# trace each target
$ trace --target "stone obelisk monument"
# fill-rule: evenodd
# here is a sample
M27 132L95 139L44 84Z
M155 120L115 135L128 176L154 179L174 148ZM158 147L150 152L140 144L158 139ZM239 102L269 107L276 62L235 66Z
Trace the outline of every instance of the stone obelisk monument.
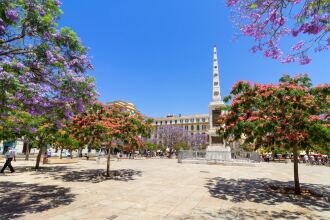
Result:
M220 87L219 67L218 62L217 49L218 48L214 47L213 58L213 86L212 101L210 102L208 107L209 111L209 129L208 133L209 137L209 145L206 151L206 160L213 160L222 161L231 160L231 151L230 147L226 147L225 142L216 132L222 126L219 122L219 116L224 113L220 108L225 106L224 102L222 101Z

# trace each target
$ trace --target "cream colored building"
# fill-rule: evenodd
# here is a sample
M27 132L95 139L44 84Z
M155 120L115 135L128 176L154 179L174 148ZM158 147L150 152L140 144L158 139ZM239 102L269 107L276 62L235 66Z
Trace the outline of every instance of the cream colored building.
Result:
M177 116L173 115L169 115L165 117L155 118L154 119L153 125L157 127L159 126L166 125L179 126L192 133L202 133L206 134L209 128L209 118L208 114L199 114L195 115L183 116L179 115Z
M107 103L108 104L110 104L122 110L122 111L126 111L134 114L139 113L140 115L140 112L139 112L134 104L130 102L126 102L121 100L116 100L118 101L115 101Z

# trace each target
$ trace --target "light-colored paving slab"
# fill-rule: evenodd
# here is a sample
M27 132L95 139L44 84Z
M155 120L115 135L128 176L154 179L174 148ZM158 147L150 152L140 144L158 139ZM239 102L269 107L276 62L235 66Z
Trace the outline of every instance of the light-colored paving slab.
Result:
M99 164L94 161L82 161L73 164L49 165L44 165L44 169L39 172L25 170L24 167L33 165L33 161L28 162L22 161L14 163L18 171L13 174L8 173L0 176L0 219L18 218L23 219L51 219L55 220L106 219L116 220L125 219L248 219L330 219L330 205L329 201L308 198L304 199L292 196L275 194L268 188L269 184L285 184L293 178L293 164L284 164L264 163L259 166L253 167L198 164L178 164L176 160L160 159L150 159L148 160L133 160L111 161L111 169L121 171L121 175L114 179L107 180L99 174L106 167L104 159ZM300 164L300 179L302 183L309 187L317 188L320 192L330 193L330 167L308 166Z

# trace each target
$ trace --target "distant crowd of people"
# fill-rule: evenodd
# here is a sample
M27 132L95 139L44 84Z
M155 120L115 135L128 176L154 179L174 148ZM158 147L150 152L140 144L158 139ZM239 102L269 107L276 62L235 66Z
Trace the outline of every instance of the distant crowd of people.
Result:
M126 159L133 159L136 157L140 157L151 158L155 157L162 158L172 158L176 155L176 151L170 148L166 148L164 151L160 150L153 151L146 149L145 149L141 151L118 151L116 154L117 159L125 158Z
M313 165L330 165L330 155L314 154L308 154L310 155L304 154L306 155L301 155L298 157L299 163L305 163ZM287 154L274 154L276 155L264 154L266 155L262 155L261 158L264 162L277 161L281 161L289 159L289 160L293 161L293 155Z

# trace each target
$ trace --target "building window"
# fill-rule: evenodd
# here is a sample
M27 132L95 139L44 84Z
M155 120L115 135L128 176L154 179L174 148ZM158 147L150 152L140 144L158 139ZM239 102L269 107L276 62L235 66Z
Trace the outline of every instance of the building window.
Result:
M167 124L167 121L165 121L165 124Z
M200 130L200 126L198 124L196 129L199 131Z
M190 119L190 120L193 124L194 120L194 119Z
M202 118L202 122L205 122L207 120L204 118Z
M162 123L164 122L160 121L160 125L162 125Z
M188 130L188 126L185 126L185 130Z
M191 130L194 130L194 126L192 124L191 126Z
M155 124L157 125L158 123L156 120Z
M177 124L177 120L175 120L175 124Z
M200 122L200 119L198 118L197 117L196 122Z
M180 123L183 123L183 120L180 120Z
M170 124L172 124L172 120L171 119Z
M202 130L206 130L206 125L202 125Z
M187 119L184 121L187 123L190 121Z

